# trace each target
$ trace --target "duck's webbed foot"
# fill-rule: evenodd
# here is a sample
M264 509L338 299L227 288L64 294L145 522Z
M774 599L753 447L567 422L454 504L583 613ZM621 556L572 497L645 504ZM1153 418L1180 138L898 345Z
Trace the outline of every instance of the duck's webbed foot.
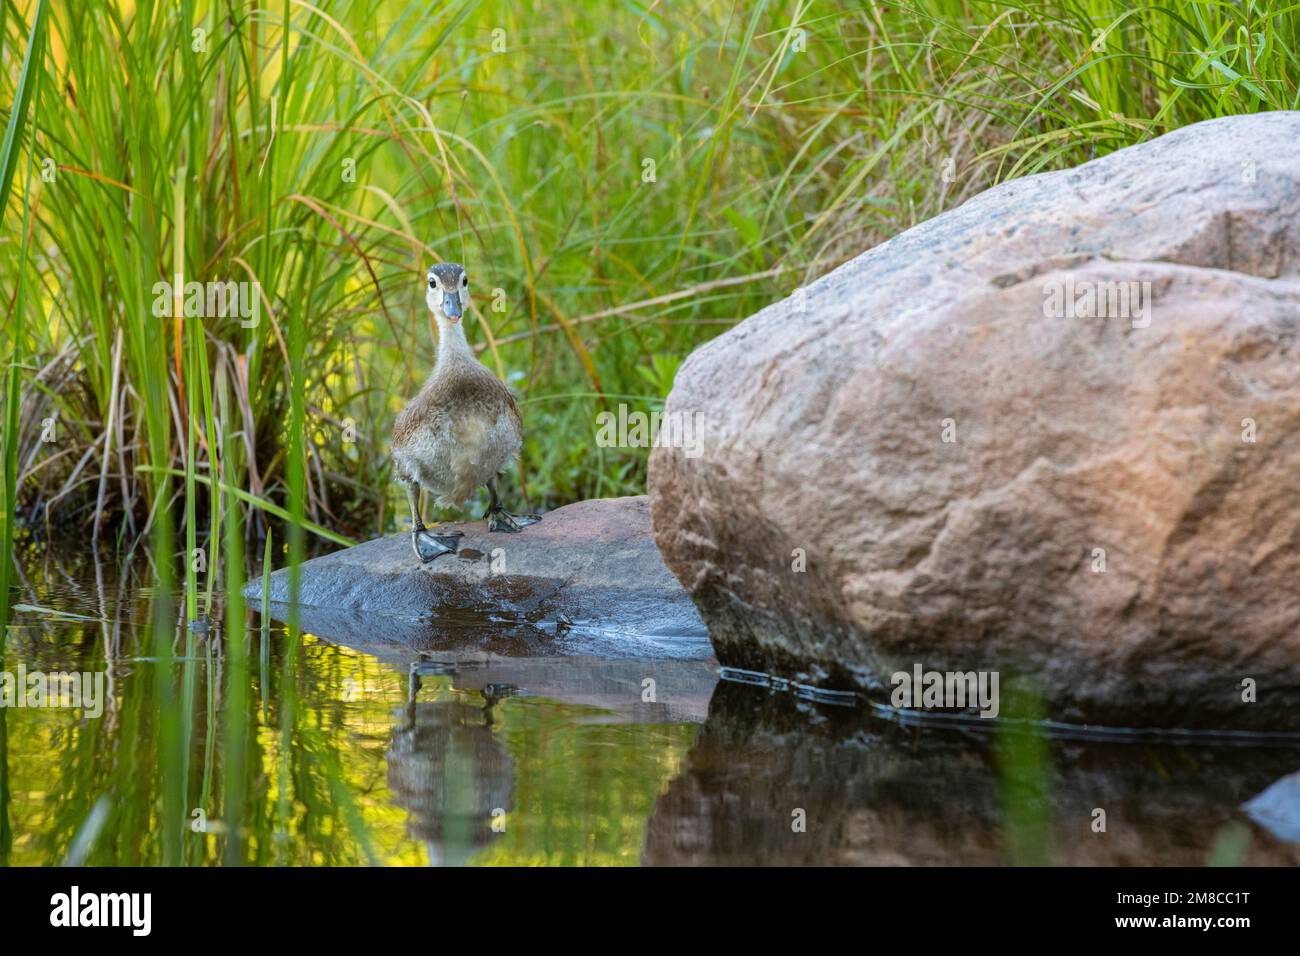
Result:
M424 528L420 505L420 487L417 482L408 480L407 485L408 500L411 508L412 532L412 545L417 558L423 563L427 563L444 554L455 554L463 532L452 530Z
M541 516L536 514L514 515L500 508L490 509L487 516L489 532L501 532L516 533L522 531L524 527L542 521Z
M516 533L522 531L524 527L542 521L541 516L536 514L515 515L508 512L502 507L497 492L495 478L487 483L490 499L488 511L486 516L489 532L499 532Z
M412 530L412 540L413 548L418 559L423 563L427 563L444 554L455 554L459 545L459 540L464 534L458 531L453 532L427 529L422 527Z

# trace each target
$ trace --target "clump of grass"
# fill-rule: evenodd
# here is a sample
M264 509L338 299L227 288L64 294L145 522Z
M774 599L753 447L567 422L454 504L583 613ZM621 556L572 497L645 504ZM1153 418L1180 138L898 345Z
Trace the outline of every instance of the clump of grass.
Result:
M5 348L21 378L21 414L7 396L6 431L17 462L11 488L30 523L127 546L171 511L191 551L220 528L222 508L244 508L250 533L273 520L341 541L391 527L386 437L394 412L425 376L434 344L420 281L431 259L465 262L475 291L469 331L489 366L523 395L528 433L518 480L537 507L643 489L646 449L602 449L594 443L594 414L622 400L650 409L663 400L679 361L699 343L842 261L1004 178L1072 164L1205 118L1296 106L1300 92L1295 3L1182 0L1133 5L1125 0L923 0L606 6L595 12L536 0L456 3L380 2L202 4L77 3L51 7L46 97L15 157L18 187L2 206L1 287L16 288L25 272L19 197L31 196L31 295L5 298ZM154 314L187 299L155 291L178 274L185 281L258 282L260 319ZM30 27L11 5L0 22L6 50L21 49ZM12 55L0 70L0 102L16 102L25 73ZM189 594L211 594L215 569L191 574ZM217 380L229 387L228 403L214 402Z
M10 613L10 588L14 542L14 517L18 487L18 414L26 334L24 327L28 272L27 266L31 235L30 174L33 150L26 150L27 172L22 197L22 213L13 308L15 318L8 364L3 381L5 400L3 415L3 432L0 436L0 556L0 636L0 665L3 661ZM21 148L29 106L41 84L47 14L42 0L35 10L0 149L0 213L6 208L16 172L24 156ZM0 829L8 821L0 815ZM0 746L4 727L0 722Z

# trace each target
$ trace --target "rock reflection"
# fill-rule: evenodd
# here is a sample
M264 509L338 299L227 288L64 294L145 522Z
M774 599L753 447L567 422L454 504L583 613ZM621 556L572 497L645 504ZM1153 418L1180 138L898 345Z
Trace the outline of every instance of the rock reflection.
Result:
M994 733L896 726L855 710L820 707L724 681L716 688L705 723L677 776L658 799L649 825L641 862L652 865L935 865L998 865L1014 862ZM1300 849L1247 822L1237 806L1300 764L1300 749L1289 747L1239 747L1051 740L1047 765L1022 798L1037 802L1049 824L1045 859L1057 865L1204 865L1210 861L1259 865L1300 864ZM1093 832L1098 810L1105 811L1105 832ZM806 823L798 833L799 810Z
M407 701L395 726L387 753L389 786L398 805L410 813L408 829L426 847L429 865L460 865L492 840L494 822L512 809L515 763L493 734L494 710L499 702L514 692L509 685L489 684L476 694L456 693L444 698L434 696L437 691L449 691L449 677L425 666L411 667ZM426 682L432 685L423 701L419 695Z

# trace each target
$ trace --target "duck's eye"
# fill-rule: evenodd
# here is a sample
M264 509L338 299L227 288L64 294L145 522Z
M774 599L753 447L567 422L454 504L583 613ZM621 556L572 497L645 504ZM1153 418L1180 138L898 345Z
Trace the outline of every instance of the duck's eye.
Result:
M437 280L435 276L430 276L428 280L428 284L430 289L437 289Z
M468 289L468 280L467 275L462 275L461 284L461 289Z

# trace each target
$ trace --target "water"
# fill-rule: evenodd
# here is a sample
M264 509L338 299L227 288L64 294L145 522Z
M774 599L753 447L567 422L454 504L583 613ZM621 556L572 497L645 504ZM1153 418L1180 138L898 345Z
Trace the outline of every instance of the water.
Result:
M1300 766L1298 746L1094 741L889 722L867 711L718 679L710 658L659 661L537 656L514 656L512 643L485 639L481 625L450 628L428 647L387 636L381 624L359 650L305 634L296 653L285 628L249 613L243 669L224 650L222 630L193 635L179 621L183 601L151 591L136 576L42 554L28 557L13 601L35 608L14 613L2 670L105 673L112 698L99 718L68 708L0 708L0 862L12 865L283 864L319 865L686 864L1300 864L1300 849L1253 822L1238 807ZM161 625L177 661L160 664L154 627ZM170 606L165 625L151 623Z

